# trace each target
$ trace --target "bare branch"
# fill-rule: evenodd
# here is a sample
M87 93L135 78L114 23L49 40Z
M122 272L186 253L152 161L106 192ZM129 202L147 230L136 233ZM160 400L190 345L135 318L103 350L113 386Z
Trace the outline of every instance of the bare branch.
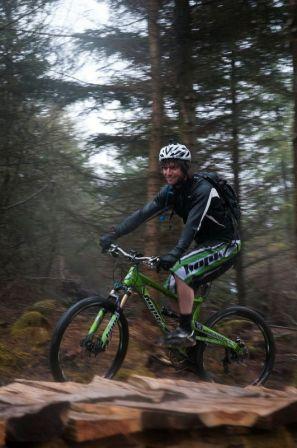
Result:
M19 201L6 207L1 207L2 210L6 210L17 207L26 203L33 199L39 195L46 189L49 187L49 184L47 184L39 190L31 195L25 199L21 201Z
M42 4L41 4L36 7L32 9L31 9L23 14L22 14L19 16L14 20L12 20L8 23L3 26L0 27L0 31L6 30L10 28L9 27L20 21L26 17L29 16L31 16L36 13L45 6Z
M260 257L244 265L244 267L245 269L258 263L264 261L273 257L279 256L285 254L289 253L287 252L292 252L292 248L288 248L278 252L272 253L270 253L262 257Z

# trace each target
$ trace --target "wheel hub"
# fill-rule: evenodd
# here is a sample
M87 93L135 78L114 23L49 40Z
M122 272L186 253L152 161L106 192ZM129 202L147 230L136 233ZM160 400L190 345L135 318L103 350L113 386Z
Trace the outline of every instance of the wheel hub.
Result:
M96 338L95 342L92 335L87 335L86 337L81 340L80 345L82 347L91 355L97 356L98 353L105 351L105 348L103 347L102 346L101 340L98 338Z
M240 352L236 352L236 351L229 348L225 348L225 356L222 360L223 367L224 373L228 374L229 372L229 365L235 362L239 363L244 361L248 356L249 352L248 353L248 349L243 341L238 337L236 337L236 342L240 348Z

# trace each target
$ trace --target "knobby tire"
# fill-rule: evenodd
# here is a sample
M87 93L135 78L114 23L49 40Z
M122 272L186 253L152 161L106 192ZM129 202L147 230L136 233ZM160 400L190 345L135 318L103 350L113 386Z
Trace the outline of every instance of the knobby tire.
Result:
M55 328L51 339L49 360L52 374L56 381L69 381L90 382L95 374L107 378L113 378L123 363L127 351L129 336L128 323L121 309L120 316L112 335L111 340L105 351L100 352L95 356L89 353L85 349L80 346L82 340L86 335L100 308L103 308L106 312L106 321L99 330L101 335L109 319L116 310L115 305L110 301L96 296L83 299L72 306L62 315Z
M250 385L260 385L265 383L272 371L275 358L275 345L273 335L270 329L260 314L252 309L242 306L234 306L218 312L211 316L205 324L208 327L220 332L224 335L233 339L238 335L246 345L249 352L247 359L240 362L234 362L230 364L230 370L229 374L222 372L222 367L219 363L224 357L225 348L218 346L214 346L210 343L198 342L196 348L198 370L203 378L217 382L226 384L243 386ZM206 363L207 357L209 360L209 364L214 370L209 372ZM263 351L263 355L259 354L261 346ZM242 366L242 373L238 372ZM255 357L259 356L259 362ZM216 365L215 362L217 356Z

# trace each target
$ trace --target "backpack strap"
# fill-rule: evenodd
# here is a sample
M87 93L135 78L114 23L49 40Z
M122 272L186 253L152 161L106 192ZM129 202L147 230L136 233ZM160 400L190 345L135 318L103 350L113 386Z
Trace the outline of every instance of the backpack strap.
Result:
M218 182L217 182L213 179L206 173L201 172L203 173L196 173L194 176L194 178L199 179L197 178L202 178L212 185L212 187L216 189L219 194L220 198L225 206L227 205L226 203L222 189ZM225 180L224 182L226 182Z
M194 177L199 178L199 177L204 179L210 183L217 191L223 204L226 213L229 213L229 215L231 219L234 231L235 236L239 228L239 224L238 219L224 192L224 186L226 186L230 189L231 189L235 198L236 198L236 195L234 189L228 184L226 180L218 176L217 177L218 180L216 182L209 174L201 172L203 173L198 173L194 175Z

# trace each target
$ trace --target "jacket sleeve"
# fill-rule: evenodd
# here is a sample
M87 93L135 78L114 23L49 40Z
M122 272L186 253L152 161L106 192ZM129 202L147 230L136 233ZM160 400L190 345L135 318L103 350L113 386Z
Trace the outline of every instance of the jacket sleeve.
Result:
M214 188L206 182L202 182L193 195L192 206L190 211L184 228L181 234L177 244L169 253L176 257L179 259L188 248L199 231L203 220L211 204L212 199L216 197L219 198L219 195L216 189Z
M130 215L119 224L115 228L115 234L116 238L127 234L136 229L139 225L143 223L148 219L156 215L161 211L167 208L167 190L164 186L160 191L156 197L152 201L148 203L142 208L137 210Z

